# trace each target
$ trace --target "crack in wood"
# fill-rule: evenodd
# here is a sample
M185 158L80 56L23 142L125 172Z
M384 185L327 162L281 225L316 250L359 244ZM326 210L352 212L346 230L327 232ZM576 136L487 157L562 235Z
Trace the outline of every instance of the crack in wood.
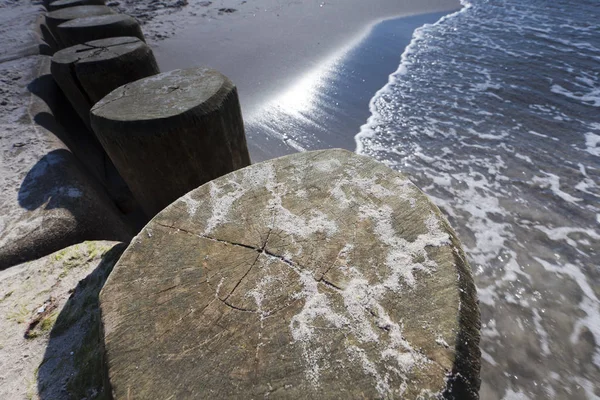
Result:
M173 285L173 286L160 290L157 292L155 293L157 294L161 294L174 289L180 285Z
M272 232L272 226L267 233L267 236L262 246L261 251L265 251L268 241Z
M261 254L259 253L253 262L248 269L244 274L239 280L234 287L227 296L223 300L224 302L229 299L229 298L235 291L241 283L246 277L257 263L259 258Z
M262 255L278 260L289 266L292 270L298 274L305 268L289 259L266 250L267 242L273 230L272 227L267 234L267 237L261 249L253 246L247 245L241 243L224 240L205 235L195 233L188 230L163 224L156 221L154 223L162 227L179 231L204 239L228 245L241 247L247 249L255 251L259 253L250 267L237 283L229 294L223 299L216 297L222 302L229 307L238 311L249 312L255 312L258 310L250 310L235 306L227 302L229 298L239 286L246 277ZM337 292L343 291L343 288L324 278L325 273L318 279L314 278L317 283L321 283L331 288ZM331 265L330 265L326 272L328 271L334 266L335 262Z
M238 307L230 303L225 300L221 299L217 297L217 299L230 308L237 311L243 312L256 313L257 311L258 310L245 309L241 307Z
M265 255L283 262L291 267L295 271L297 272L302 269L306 269L283 256L278 255L267 250L266 249L267 242L272 232L272 229L269 230L264 244L262 248L258 248L253 246L231 241L220 239L205 235L200 234L178 227L166 225L156 221L154 223L162 227L179 231L204 239L228 245L237 246L255 251ZM337 288L339 290L343 290L331 282L320 279L314 279L318 282L322 282L326 283L330 286Z
M80 61L80 59L76 60L78 61L68 64L69 73L71 80L75 86L87 103L90 108L94 104L81 83L77 74L76 67L76 63Z
M319 279L315 278L318 282L323 281L324 278L329 271L335 266L341 255L344 251L345 247L341 249L340 250L337 255L333 262L327 267L326 268L324 272L320 273Z
M332 288L337 291L343 291L343 289L339 286L323 278L321 278L321 280L316 281L322 283L331 288Z
M119 89L123 91L122 92L118 97L111 100L105 101L100 104L100 102L93 104L93 109L96 110L100 109L112 103L128 96L127 94L127 90L130 84L125 84Z
M155 222L156 224L165 228L171 229L182 232L208 240L230 245L241 247L252 250L261 252L261 249L257 248L253 246L235 242L225 240L216 238L206 235L199 234L179 227L165 225L159 222Z

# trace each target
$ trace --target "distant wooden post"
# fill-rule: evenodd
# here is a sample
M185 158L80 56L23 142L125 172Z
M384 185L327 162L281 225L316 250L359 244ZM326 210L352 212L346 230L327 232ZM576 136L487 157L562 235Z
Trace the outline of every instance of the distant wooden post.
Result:
M217 179L185 195L161 212L138 234L115 267L100 296L108 379L114 400L137 398L191 399L238 398L334 399L421 398L477 399L480 380L479 319L475 285L458 238L436 206L404 176L371 159L340 149L297 154L256 164Z
M182 195L204 183L250 164L240 107L236 88L229 79L217 71L205 68L196 68L173 71L137 81L115 90L96 104L91 111L91 126L110 157L146 213L151 217Z
M47 7L49 11L54 11L65 8L78 6L97 5L104 5L106 1L102 0L56 0L58 1L53 1L49 3Z
M74 19L58 25L57 30L61 41L65 47L71 46L105 38L118 37L136 37L141 40L145 41L140 25L134 18L123 14L109 14L104 15Z
M154 75L159 73L159 69L151 49L144 42L134 37L117 37L88 42L89 43L69 47L58 52L53 56L51 70L54 78L85 123L90 127L89 116L90 108L98 101L113 90L121 86L139 79Z
M50 12L46 14L46 24L56 40L60 42L59 35L57 29L58 25L73 19L87 17L110 14L115 13L109 7L102 5L90 5L88 6L78 6L65 8ZM58 44L64 47L62 43Z

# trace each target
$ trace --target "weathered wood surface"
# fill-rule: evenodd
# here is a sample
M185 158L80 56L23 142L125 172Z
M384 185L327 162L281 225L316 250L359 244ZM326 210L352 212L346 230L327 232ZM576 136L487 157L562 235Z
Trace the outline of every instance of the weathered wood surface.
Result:
M91 110L91 125L101 143L149 217L153 216L182 195L204 183L250 164L237 92L236 88L229 79L216 71L204 67L173 71L137 81L117 89L98 102Z
M102 0L59 0L55 1L51 1L46 8L50 11L54 11L65 8L78 6L97 5L104 5L106 1Z
M65 8L49 12L46 15L46 23L50 31L58 42L59 45L62 46L57 29L58 25L77 18L81 18L102 15L110 14L114 13L113 10L106 6L102 5L88 5L84 6L78 6Z
M61 41L65 47L71 46L105 38L120 37L136 37L141 40L145 41L140 25L134 18L123 14L110 14L83 18L79 18L60 24L57 29Z
M156 216L135 238L114 269L100 296L109 377L115 399L186 398L336 398L477 398L479 385L479 312L471 273L457 237L435 205L405 177L366 157L340 150L302 153L254 165L215 180L185 195Z
M109 93L123 85L159 73L159 69L151 49L144 42L134 37L118 37L93 41L83 44L69 47L58 52L53 56L51 70L54 78L84 122L90 127L89 113L92 106Z

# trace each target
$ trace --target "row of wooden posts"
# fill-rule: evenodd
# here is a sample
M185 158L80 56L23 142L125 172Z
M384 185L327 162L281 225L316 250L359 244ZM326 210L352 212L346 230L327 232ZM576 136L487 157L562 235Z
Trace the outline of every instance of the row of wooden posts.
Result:
M297 154L220 177L250 164L237 90L229 78L207 67L162 72L135 19L115 13L100 0L60 0L49 3L43 32L54 52L50 72L80 117L126 183L149 220L193 188L186 200L204 199L214 194L205 182L213 181L221 196L238 201L218 228L210 225L203 210L192 211L175 203L150 222L120 259L100 296L106 377L114 398L244 398L272 396L282 398L362 398L423 397L476 399L479 386L479 312L471 273L457 238L434 205L400 175L370 159L339 150ZM275 221L266 185L276 178L255 179L277 169L277 182L285 188L276 195L280 205L286 203L284 218ZM176 221L182 232L220 230L227 240L171 234L180 230L169 222ZM362 287L367 280L378 288ZM296 324L305 327L289 333ZM337 192L328 192L335 182Z
M54 51L51 68L52 76L87 127L91 129L114 165L131 190L147 217L151 218L165 207L187 192L209 181L250 164L240 107L236 88L229 79L217 71L205 68L172 71L161 74L152 50L146 43L138 22L130 16L115 13L100 0L60 0L47 3L48 10L42 30L47 43Z

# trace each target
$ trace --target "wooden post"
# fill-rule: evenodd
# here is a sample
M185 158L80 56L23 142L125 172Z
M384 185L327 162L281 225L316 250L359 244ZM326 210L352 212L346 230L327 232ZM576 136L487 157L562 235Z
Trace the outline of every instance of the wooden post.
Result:
M159 73L159 69L151 49L144 42L134 37L117 37L88 42L89 43L69 47L58 52L53 56L51 70L54 78L85 123L90 127L89 116L90 108L98 101L113 90L130 82Z
M59 35L57 29L58 25L73 19L87 17L110 14L114 13L109 7L102 5L90 5L88 6L78 6L65 8L50 12L46 14L46 24L56 40L60 42ZM64 47L62 43L58 44Z
M78 6L97 5L104 5L106 1L102 0L60 0L54 1L49 3L47 7L49 11L54 11L65 8Z
M206 182L248 165L250 160L247 148L241 112L236 88L229 79L217 71L203 68L173 71L137 81L115 90L96 104L91 111L91 125L98 138L147 215L151 217L182 195Z
M118 37L136 37L141 40L145 41L140 25L134 18L123 14L110 14L98 16L81 18L68 21L59 25L57 29L61 41L65 47L71 46L105 38Z
M301 399L447 398L478 399L480 359L479 342L479 315L475 286L459 240L438 208L404 176L371 159L341 149L301 153L256 164L210 182L182 197L156 216L135 238L115 267L100 296L107 370L114 399L141 398L278 398Z

